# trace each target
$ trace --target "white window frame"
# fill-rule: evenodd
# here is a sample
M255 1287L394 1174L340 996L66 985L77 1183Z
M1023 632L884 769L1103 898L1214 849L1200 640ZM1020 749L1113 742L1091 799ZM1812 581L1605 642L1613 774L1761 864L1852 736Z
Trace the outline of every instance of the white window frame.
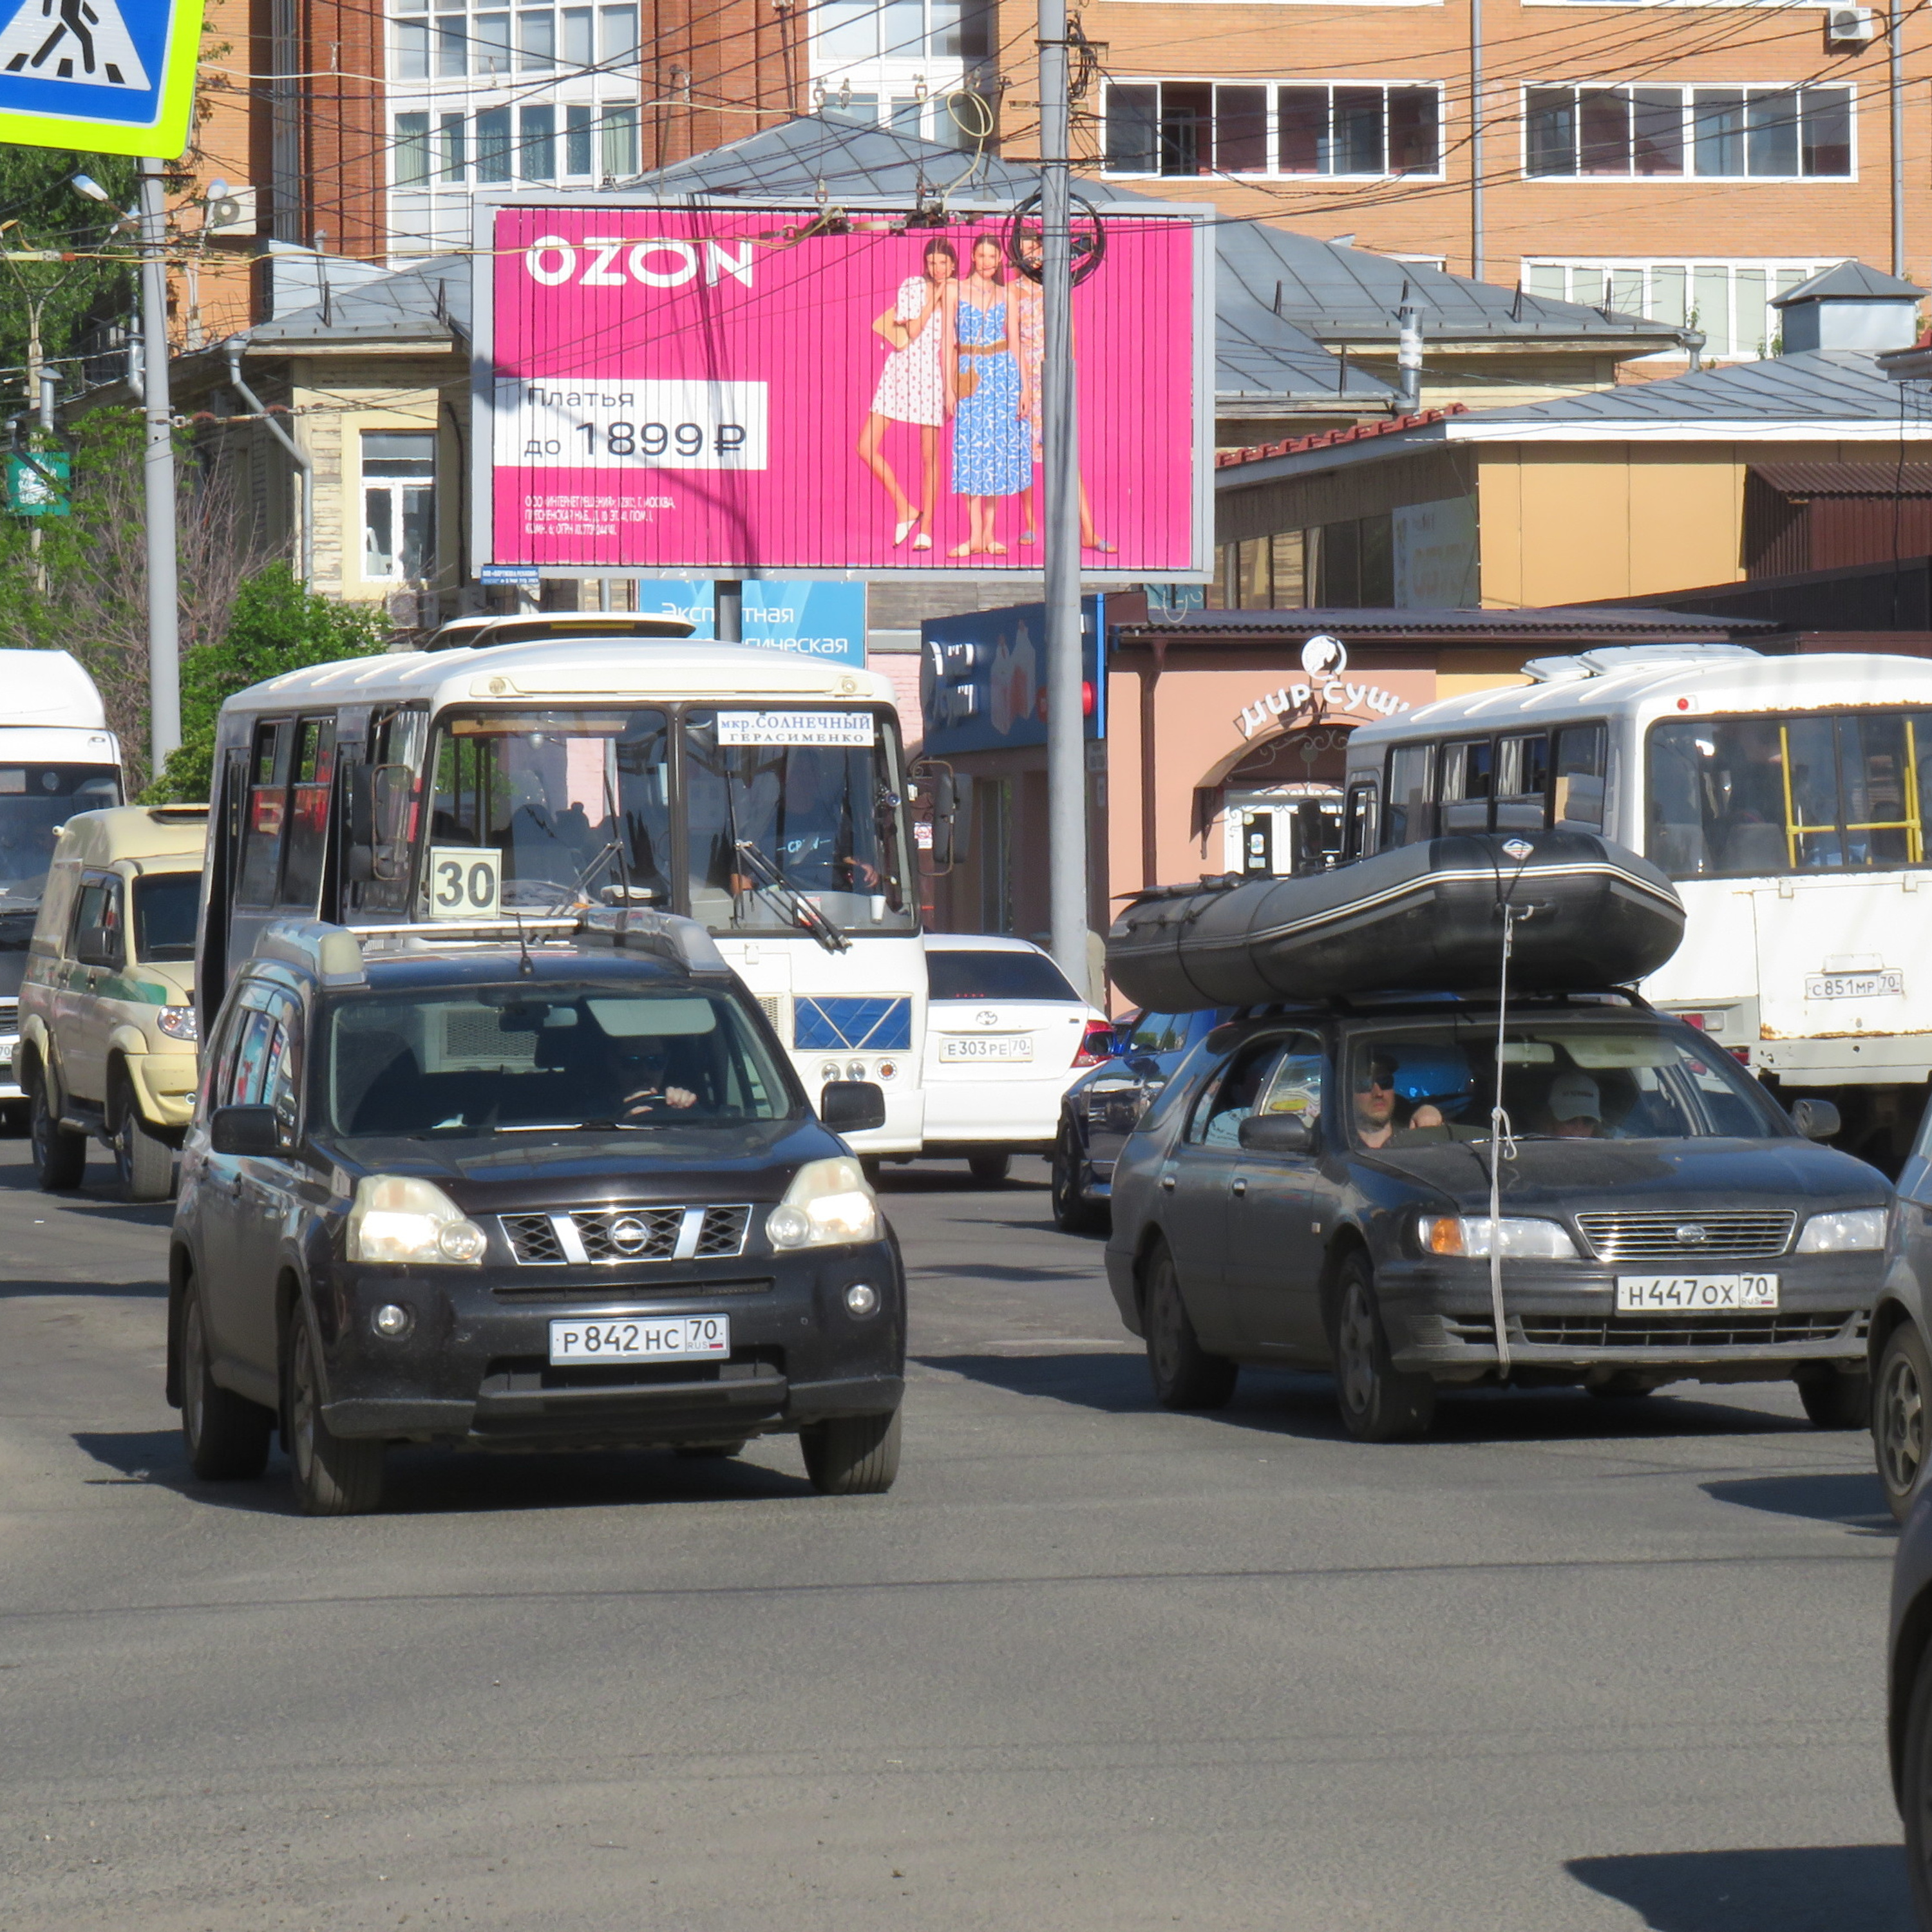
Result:
M1604 278L1640 274L1644 278L1644 296L1638 312L1650 314L1654 305L1655 273L1658 269L1682 272L1684 279L1687 317L1695 312L1692 297L1698 272L1724 271L1726 276L1726 336L1731 346L1713 347L1708 316L1699 320L1707 335L1704 360L1726 362L1754 360L1772 352L1775 336L1767 312L1765 334L1744 346L1738 346L1738 274L1762 273L1766 279L1767 310L1770 298L1831 266L1840 257L1718 257L1663 255L1639 257L1526 256L1520 261L1520 277L1525 290L1541 296L1547 292L1531 287L1535 270L1563 271L1566 293L1560 298L1592 308L1603 304ZM1674 360L1684 353L1676 346L1640 361ZM1594 278L1594 284L1577 281L1579 274Z
M365 424L355 428L360 540L356 569L362 582L370 584L398 585L433 582L438 573L437 440L435 430L420 424ZM399 434L421 436L428 440L430 469L427 476L405 477L372 476L366 472L368 436ZM405 560L402 537L406 526L404 494L412 490L427 494L427 530L422 571L413 576L400 567ZM385 572L371 568L368 498L380 492L388 499L392 553L398 568Z
M1118 74L1109 76L1100 105L1099 170L1103 176L1115 180L1266 179L1315 186L1332 182L1440 182L1445 179L1444 158L1448 140L1448 84L1440 79L1356 76L1239 77ZM1159 172L1114 168L1107 161L1108 104L1114 88L1168 86L1260 88L1265 91L1265 166L1258 170L1225 170L1214 166L1192 176L1166 175ZM1384 93L1384 146L1387 154L1388 94L1395 90L1432 90L1436 98L1436 163L1432 170L1384 170L1374 173L1286 172L1280 167L1279 91L1284 88L1376 88Z
M1834 188L1854 184L1859 179L1858 87L1851 80L1739 81L1700 76L1691 80L1545 80L1520 82L1518 89L1519 168L1522 180L1542 188L1604 186L1672 189L1690 186ZM1795 93L1828 89L1848 95L1850 169L1843 175L1701 174L1694 170L1694 94L1699 90ZM1536 173L1530 170L1530 94L1562 88L1584 92L1673 88L1680 92L1684 171L1674 174L1638 174L1634 166L1627 173Z

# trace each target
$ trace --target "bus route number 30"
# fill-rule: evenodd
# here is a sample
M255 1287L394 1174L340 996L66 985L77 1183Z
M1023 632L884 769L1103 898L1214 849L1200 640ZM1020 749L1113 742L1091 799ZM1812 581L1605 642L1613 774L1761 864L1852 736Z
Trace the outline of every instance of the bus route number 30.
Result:
M469 920L496 916L500 910L501 854L490 848L433 847L429 852L429 915L434 920Z

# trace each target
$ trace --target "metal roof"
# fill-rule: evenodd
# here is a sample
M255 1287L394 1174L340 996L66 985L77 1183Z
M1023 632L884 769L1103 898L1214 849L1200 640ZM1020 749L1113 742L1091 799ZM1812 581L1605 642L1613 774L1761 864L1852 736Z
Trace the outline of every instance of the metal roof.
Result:
M328 300L256 325L246 334L255 350L284 352L298 345L419 342L434 348L468 339L471 302L472 263L466 255L430 262L331 293Z
M1853 258L1822 271L1772 301L1770 306L1780 309L1810 299L1918 299L1928 292L1906 280L1873 268Z
M1681 639L1777 632L1780 626L1765 620L1654 610L1553 607L1515 610L1312 608L1268 610L1198 610L1109 626L1121 636L1172 636L1178 632L1232 638L1260 634L1330 634L1344 639L1401 637L1480 640L1539 637Z

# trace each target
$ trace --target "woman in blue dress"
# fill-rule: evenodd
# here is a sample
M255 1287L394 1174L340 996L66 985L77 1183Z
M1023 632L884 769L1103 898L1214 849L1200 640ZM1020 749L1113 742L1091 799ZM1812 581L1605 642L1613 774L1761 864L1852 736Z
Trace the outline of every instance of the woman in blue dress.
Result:
M956 559L978 554L1005 555L1007 549L993 534L998 498L1018 495L1029 486L1031 469L1030 429L1023 406L1022 372L1010 326L1010 305L1004 285L1000 245L992 238L981 238L971 250L972 273L960 289L954 309L952 350L947 365L947 402L953 416L952 490L968 500L969 540L948 553Z

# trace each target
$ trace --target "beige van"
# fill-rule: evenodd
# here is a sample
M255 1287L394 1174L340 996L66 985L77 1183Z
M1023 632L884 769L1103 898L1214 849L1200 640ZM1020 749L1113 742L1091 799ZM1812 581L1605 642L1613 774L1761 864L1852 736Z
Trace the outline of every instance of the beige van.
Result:
M131 1200L164 1200L172 1191L173 1155L190 1118L197 1078L196 1016L192 998L196 919L208 818L206 806L128 806L80 814L63 827L52 860L22 985L14 1073L28 1100L33 1152L42 1189L64 1190L80 1184L90 1136L113 1150L124 1196Z

